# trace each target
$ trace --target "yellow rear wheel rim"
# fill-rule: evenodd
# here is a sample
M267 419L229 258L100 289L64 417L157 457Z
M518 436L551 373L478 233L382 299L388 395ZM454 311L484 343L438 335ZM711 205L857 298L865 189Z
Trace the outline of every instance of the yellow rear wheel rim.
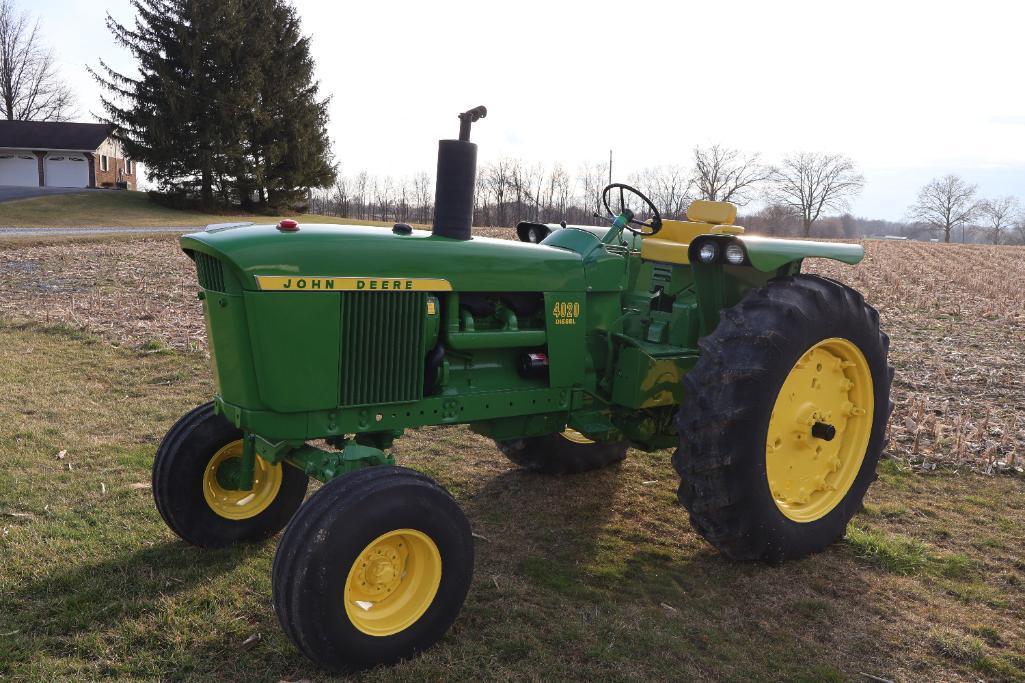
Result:
M344 596L345 611L350 621L358 630L369 635L383 637L403 631L414 623L425 613L435 597L440 585L442 565L440 552L431 538L422 532L411 529L399 529L379 536L364 548L349 570L345 585Z
M204 472L203 481L203 493L207 504L218 516L235 521L252 518L266 510L277 496L281 486L283 475L281 463L271 464L257 456L255 460L253 488L246 491L223 488L217 478L218 469L227 461L242 457L242 440L237 440L224 446L216 452L209 462Z
M788 518L797 522L810 522L825 516L841 502L855 481L863 463L871 433L874 410L873 380L867 360L855 344L844 338L828 338L816 344L806 351L790 371L777 396L768 427L766 446L766 474L770 490L777 507ZM813 434L813 428L820 435L834 428L835 434L830 440Z
M586 445L595 443L594 441L589 439L577 430L567 427L560 435L565 439L573 443Z

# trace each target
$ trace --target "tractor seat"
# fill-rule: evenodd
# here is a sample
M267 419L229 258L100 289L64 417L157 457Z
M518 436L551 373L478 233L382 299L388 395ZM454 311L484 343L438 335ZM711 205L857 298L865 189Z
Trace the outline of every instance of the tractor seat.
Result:
M641 256L644 260L683 265L689 265L688 253L690 242L701 234L743 234L744 228L732 224L736 217L736 206L728 202L719 202L704 200L694 200L687 209L687 221L663 219L661 230L656 235L642 238Z

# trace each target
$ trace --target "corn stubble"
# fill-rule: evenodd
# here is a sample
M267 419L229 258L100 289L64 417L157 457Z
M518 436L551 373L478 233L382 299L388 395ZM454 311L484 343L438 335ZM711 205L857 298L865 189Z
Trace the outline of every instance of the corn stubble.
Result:
M1025 467L1025 375L1020 370L1025 364L1025 248L1017 247L865 241L866 260L856 267L829 261L808 261L805 270L838 279L857 289L880 311L884 330L891 334L891 360L897 370L893 388L894 412L891 419L888 455L916 469L969 468L983 473L1022 472ZM0 286L6 295L0 302L0 316L67 326L103 336L113 344L149 353L171 350L206 352L205 332L192 263L169 237L139 240L10 245L0 251ZM512 237L512 231L492 228L478 231L489 236Z

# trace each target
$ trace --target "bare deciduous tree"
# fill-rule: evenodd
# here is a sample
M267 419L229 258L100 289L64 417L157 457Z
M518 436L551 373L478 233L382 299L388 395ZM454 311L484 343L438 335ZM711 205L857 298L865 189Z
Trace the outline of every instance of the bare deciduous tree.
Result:
M605 215L605 211L602 205L601 192L607 182L609 168L607 163L598 162L596 163L589 163L581 165L578 175L578 180L584 201L583 208L589 212Z
M74 100L71 90L59 76L52 50L43 46L38 20L33 21L27 12L19 12L11 0L0 0L0 116L9 120L26 120L57 121L68 120L73 114Z
M910 207L908 213L910 220L925 224L935 231L942 232L944 241L949 243L952 230L959 226L964 226L978 215L979 205L975 198L977 186L966 182L956 175L948 175L931 181L920 190L916 203Z
M420 172L413 177L413 188L414 200L416 207L416 221L425 224L431 222L433 207L433 180L431 175L425 172Z
M763 208L756 214L744 218L742 224L752 231L773 235L784 235L791 234L797 231L797 217L793 210L790 206L779 204L769 204Z
M1018 220L1020 204L1014 196L1005 196L989 200L983 200L979 205L979 212L985 223L982 227L988 231L992 240L993 244L1000 244L1002 234L1012 228Z
M570 175L560 163L556 162L549 175L549 186L547 208L547 220L560 220L566 217L570 202L571 182Z
M676 219L685 219L686 209L692 199L691 190L691 182L687 168L679 166L662 166L645 169L631 178L633 184L650 198L665 218Z
M769 177L770 169L761 163L758 154L745 155L739 151L716 144L706 148L694 147L694 165L692 181L699 198L714 201L728 201L741 206L747 204L753 196L757 187Z
M339 170L333 190L333 196L332 198L339 216L349 216L351 201L350 186L350 182Z
M770 185L767 195L768 203L789 206L801 219L803 236L810 236L812 227L821 216L824 210L845 211L848 207L849 200L860 192L864 185L864 177L858 172L854 161L843 155L802 152L786 157L780 166L771 170Z
M1019 244L1025 245L1025 215L1021 215L1013 227L1016 234L1015 237L1015 242Z

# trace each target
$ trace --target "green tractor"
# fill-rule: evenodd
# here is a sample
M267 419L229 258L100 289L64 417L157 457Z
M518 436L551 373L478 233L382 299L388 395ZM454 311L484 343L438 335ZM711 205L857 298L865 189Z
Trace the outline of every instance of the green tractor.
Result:
M651 200L627 185L611 184L603 192L610 227L521 225L522 242L470 236L477 147L469 141L470 124L486 114L482 107L461 114L459 139L439 142L434 230L324 225L217 226L181 238L181 247L196 263L217 395L176 422L159 445L152 473L157 508L170 528L188 543L209 548L265 539L285 528L273 564L273 603L284 630L302 652L324 668L335 670L394 662L435 644L456 619L472 581L474 550L471 526L455 500L428 476L396 465L388 449L405 430L423 426L464 424L495 441L498 450L519 466L545 473L576 473L614 465L632 448L650 452L673 448L681 501L696 531L730 559L778 562L820 551L842 536L872 480L884 445L892 374L877 313L859 293L834 280L800 273L804 259L818 256L855 264L864 258L861 246L751 237L735 224L736 208L725 202L694 201L685 221L663 219ZM324 483L304 504L310 476Z

